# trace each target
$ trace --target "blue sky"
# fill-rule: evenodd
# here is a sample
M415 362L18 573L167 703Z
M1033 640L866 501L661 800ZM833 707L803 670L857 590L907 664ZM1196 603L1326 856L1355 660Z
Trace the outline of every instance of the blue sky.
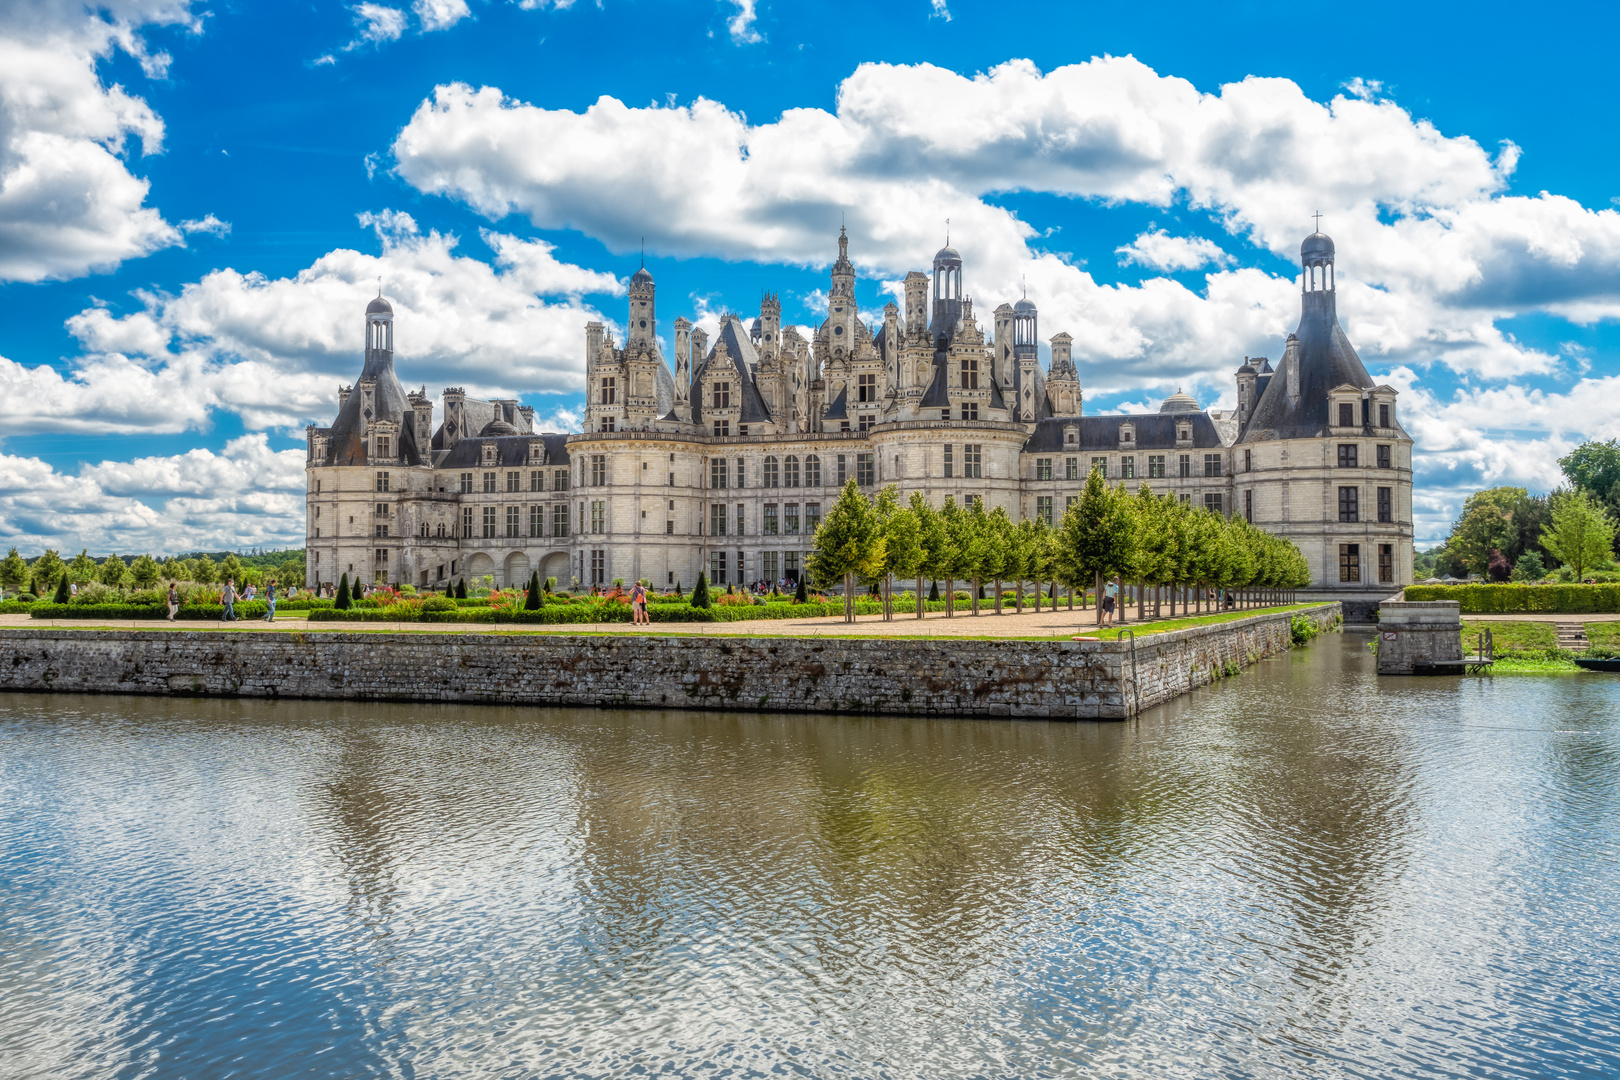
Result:
M756 309L762 289L781 294L786 318L813 324L840 219L848 219L863 308L879 310L906 269L925 269L949 219L981 312L1028 286L1042 313L1041 334L1073 333L1088 412L1148 406L1181 386L1209 405L1231 405L1231 373L1246 355L1277 355L1297 316L1293 255L1316 210L1339 245L1340 317L1371 371L1400 390L1402 415L1417 439L1418 542L1439 539L1467 492L1494 483L1555 487L1557 457L1585 438L1619 435L1620 216L1606 74L1617 17L1612 7L1358 4L1324 16L1293 5L1000 5L921 1L876 5L408 0L353 4L122 0L94 9L56 0L21 0L0 11L0 469L0 545L127 551L298 544L302 529L302 425L331 419L337 386L359 371L361 313L380 276L398 311L399 372L407 384L521 395L554 430L578 418L585 320L622 321L623 287L645 236L662 322Z

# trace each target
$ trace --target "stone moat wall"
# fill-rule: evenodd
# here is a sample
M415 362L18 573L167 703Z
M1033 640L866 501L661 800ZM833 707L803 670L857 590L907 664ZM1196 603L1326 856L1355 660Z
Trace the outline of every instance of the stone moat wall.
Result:
M1114 641L779 637L301 632L294 633L0 628L0 690L585 706L639 706L830 713L1091 719L1123 718L1176 696L1291 645L1289 615L1273 614L1146 637L1134 647ZM1339 616L1337 604L1325 604L1306 613L1324 626Z

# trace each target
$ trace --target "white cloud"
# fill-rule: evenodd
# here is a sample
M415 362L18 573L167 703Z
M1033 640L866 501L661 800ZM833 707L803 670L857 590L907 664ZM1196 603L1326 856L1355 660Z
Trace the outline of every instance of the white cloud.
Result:
M755 0L728 0L738 10L727 22L727 27L734 44L753 44L761 42L763 38L755 27L756 17Z
M1213 264L1219 266L1231 263L1234 259L1215 243L1205 238L1170 236L1164 228L1138 235L1132 243L1115 249L1122 265L1132 264L1165 271L1178 271L1193 270Z
M438 31L450 28L462 19L471 16L466 0L414 0L413 9L424 32Z
M119 0L88 9L76 4L21 0L0 7L0 281L35 281L74 277L115 267L121 262L182 242L182 234L146 203L149 184L131 173L126 158L136 145L144 155L162 151L164 124L145 102L118 85L105 86L96 72L96 62L119 49L135 58L149 77L163 77L170 59L166 53L149 53L139 33L144 26L181 24L201 32L189 0Z
M99 552L166 554L199 549L238 549L257 544L299 546L303 535L304 453L300 450L272 451L264 434L249 434L230 441L220 452L199 448L180 455L83 465L76 474L60 472L39 459L0 454L0 545L34 553L47 546L73 551L83 547Z
M183 232L190 234L199 232L222 237L228 235L231 230L231 224L220 220L211 212L201 219L185 220L180 223L180 227Z
M489 231L480 234L493 256L490 262L456 254L457 240L432 231L422 236L410 215L386 210L361 216L361 224L374 229L382 248L377 256L343 248L330 252L293 277L274 279L224 268L182 288L177 295L139 294L143 309L119 317L104 307L87 308L67 321L85 351L66 373L48 364L29 368L0 356L0 431L16 432L173 432L205 428L214 409L237 413L250 428L297 426L308 420L329 421L335 410L335 386L355 379L361 362L363 306L375 292L379 276L396 312L397 369L403 381L431 386L464 385L473 393L572 393L583 388L583 325L605 316L580 299L586 293L622 295L625 286L614 277L557 260L550 244Z
M406 15L402 10L368 2L359 4L352 9L358 37L344 48L351 51L366 44L380 45L401 38L406 25Z

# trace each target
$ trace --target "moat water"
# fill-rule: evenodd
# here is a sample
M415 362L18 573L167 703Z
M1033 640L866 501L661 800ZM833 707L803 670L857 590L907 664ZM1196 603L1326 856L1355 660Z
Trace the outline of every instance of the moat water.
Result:
M1334 635L1127 723L1077 724L0 695L0 1075L7 1078L912 1077L1590 1077L1620 1073L1620 677L1376 680L1363 636Z

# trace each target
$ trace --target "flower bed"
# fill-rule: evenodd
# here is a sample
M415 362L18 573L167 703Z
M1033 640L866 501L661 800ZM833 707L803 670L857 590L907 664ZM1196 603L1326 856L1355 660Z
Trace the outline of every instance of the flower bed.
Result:
M1459 601L1463 614L1534 612L1557 613L1620 613L1620 584L1572 584L1538 585L1509 583L1495 584L1478 583L1462 585L1407 586L1403 598L1408 601Z

